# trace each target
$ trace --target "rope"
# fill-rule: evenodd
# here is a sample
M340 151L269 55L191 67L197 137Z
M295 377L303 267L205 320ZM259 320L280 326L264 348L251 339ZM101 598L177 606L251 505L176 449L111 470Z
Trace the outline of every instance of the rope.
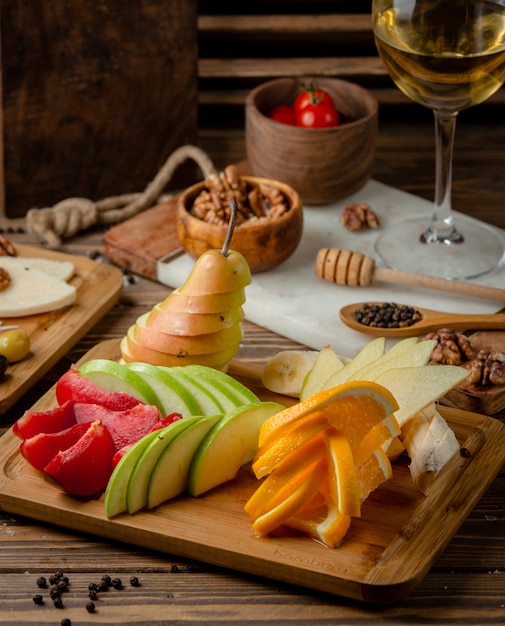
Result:
M25 217L27 231L37 236L51 248L56 248L60 246L63 238L71 237L81 230L87 229L96 224L114 224L130 218L152 206L160 200L164 189L172 177L176 169L187 159L191 159L199 166L204 178L215 171L214 165L207 155L198 147L191 145L186 145L177 149L170 155L154 178L141 193L133 193L114 196L94 202L90 199L79 197L73 197L62 200L52 207L30 209Z

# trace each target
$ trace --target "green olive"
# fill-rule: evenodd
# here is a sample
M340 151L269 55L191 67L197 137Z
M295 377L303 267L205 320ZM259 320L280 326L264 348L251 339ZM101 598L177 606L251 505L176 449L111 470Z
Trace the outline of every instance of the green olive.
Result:
M11 364L19 361L26 357L30 350L30 340L26 332L21 329L13 329L0 332L0 354L4 355Z

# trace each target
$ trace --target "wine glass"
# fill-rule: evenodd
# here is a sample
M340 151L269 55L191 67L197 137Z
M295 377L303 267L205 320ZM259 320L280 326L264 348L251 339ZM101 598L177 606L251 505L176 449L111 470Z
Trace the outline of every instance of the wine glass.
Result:
M431 222L425 219L410 219L390 226L376 239L375 250L385 264L392 268L455 279L475 278L495 270L505 259L505 242L499 231L469 216L453 214L451 205L452 161L456 119L459 112L484 101L500 88L505 78L505 0L373 0L372 11L375 41L379 54L396 86L414 101L431 109L435 116L436 176L434 210Z

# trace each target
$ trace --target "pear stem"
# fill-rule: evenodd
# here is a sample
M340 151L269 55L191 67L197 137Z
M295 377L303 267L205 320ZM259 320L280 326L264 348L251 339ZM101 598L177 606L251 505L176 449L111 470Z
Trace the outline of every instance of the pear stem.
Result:
M221 250L222 254L226 257L228 256L229 250L235 227L237 219L238 211L238 205L236 199L231 199L228 204L231 210L230 221L229 220L228 231L226 237Z

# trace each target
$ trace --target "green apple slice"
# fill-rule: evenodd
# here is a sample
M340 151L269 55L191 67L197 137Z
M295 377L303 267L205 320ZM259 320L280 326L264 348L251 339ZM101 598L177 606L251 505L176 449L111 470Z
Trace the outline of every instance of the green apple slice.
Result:
M199 445L209 430L221 419L223 415L216 415L202 418L191 424L184 430L174 437L170 439L160 452L149 478L147 489L147 508L151 509L181 494L185 491L190 464Z
M189 365L185 367L185 371L206 384L211 392L217 396L223 406L226 410L231 409L235 406L240 406L260 401L258 397L244 385L227 374L221 371L209 367L198 365Z
M183 385L171 373L171 368L163 367L141 362L131 362L124 365L125 368L135 373L142 378L156 393L160 401L162 408L162 413L165 415L175 412L179 413L184 417L198 416L203 414L200 405L190 391Z
M362 380L373 381L384 372L389 369L407 367L418 367L427 365L436 344L436 340L428 340L424 341L419 341L407 349L388 357L388 353L374 362L365 366L353 374L352 380Z
M149 479L159 456L166 447L182 432L201 419L201 417L191 417L174 422L168 426L157 431L157 436L149 441L138 458L130 474L126 491L126 508L129 514L133 514L147 506L147 498Z
M83 364L79 369L80 373L93 382L97 386L106 391L118 391L125 392L134 397L139 399L143 403L157 406L161 411L161 403L159 398L155 392L149 384L134 372L114 361L106 359L94 359Z
M408 337L398 341L390 348L385 352L382 358L390 358L395 357L402 352L408 349L412 349L418 342L420 340L416 337Z
M385 348L385 338L378 337L366 343L363 347L353 359L328 379L324 384L323 389L328 389L339 385L351 379L355 372L370 363L383 356Z
M261 402L234 409L226 414L207 434L198 448L192 460L188 476L187 490L190 495L197 496L209 490L234 478L242 465L251 461L258 448L259 432L264 421L276 413L284 409L284 405L274 402Z
M104 501L105 513L108 518L111 518L127 511L126 501L126 497L128 484L132 471L141 455L152 440L159 434L155 431L148 434L131 447L124 455L114 469L106 488Z
M321 349L312 368L306 375L302 384L302 388L300 394L300 400L304 400L308 397L322 390L326 381L344 367L344 363L329 345Z
M224 414L226 411L216 396L207 388L206 384L194 376L186 372L187 366L176 366L168 369L171 374L187 392L191 394L193 398L199 407L200 415L212 415L220 413Z
M443 365L423 365L425 366L392 368L381 373L374 381L387 388L394 396L400 408L394 414L400 428L423 409L444 395L468 376L468 370L461 366Z

